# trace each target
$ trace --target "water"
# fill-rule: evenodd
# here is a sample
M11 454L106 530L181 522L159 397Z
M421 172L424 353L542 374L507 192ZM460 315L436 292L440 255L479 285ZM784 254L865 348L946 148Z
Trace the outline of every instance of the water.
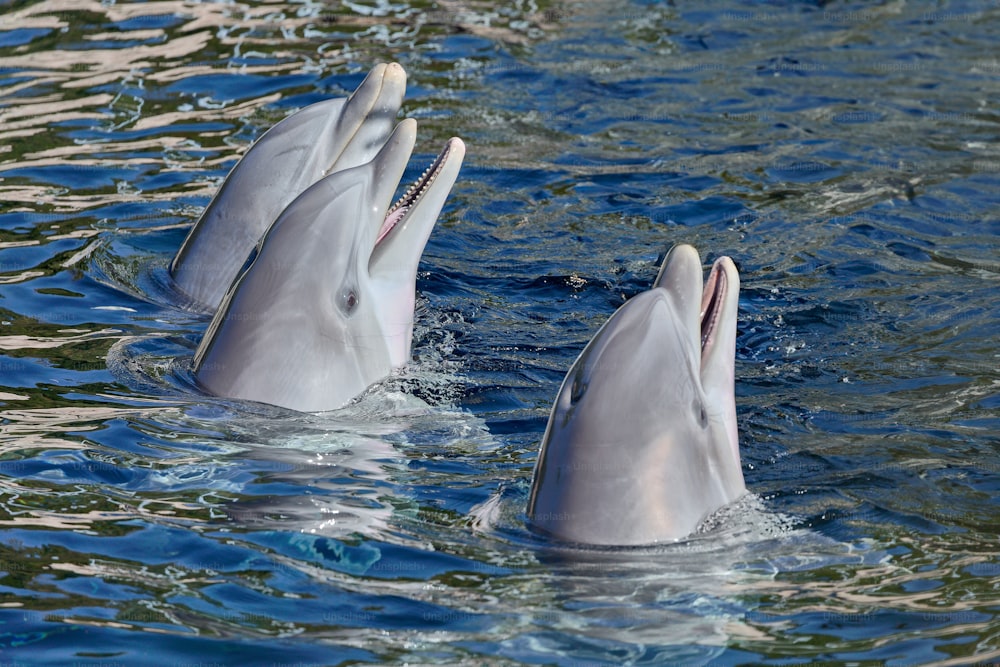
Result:
M5 4L0 31L0 664L31 664L705 664L772 663L959 664L1000 658L1000 522L1000 434L997 350L1000 208L995 25L1000 13L986 2L788 3L585 3L385 2L69 3L54 1ZM375 61L399 60L410 75L404 112L421 122L414 177L453 133L469 143L467 162L420 265L414 363L344 412L312 416L198 395L190 383L190 361L207 318L176 307L164 269L204 204L250 141L296 107L351 91ZM739 421L746 480L754 496L718 519L717 528L681 545L619 553L561 551L531 535L521 521L528 483L551 401L566 369L598 326L628 297L648 287L664 251L676 241L735 258L743 278L737 359Z

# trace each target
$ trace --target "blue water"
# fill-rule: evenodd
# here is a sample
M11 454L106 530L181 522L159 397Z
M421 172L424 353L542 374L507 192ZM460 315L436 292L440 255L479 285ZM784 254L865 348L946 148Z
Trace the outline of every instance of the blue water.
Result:
M0 664L119 665L561 664L959 664L1000 660L1000 376L997 356L1000 208L998 11L992 3L704 3L402 2L59 3L6 4L0 27ZM206 202L251 140L297 107L352 91L375 61L402 62L410 77L404 112L421 122L414 177L452 134L467 140L469 156L421 263L413 364L345 411L317 416L202 396L190 384L191 355L208 321L174 302L164 269ZM681 545L616 553L559 551L525 530L522 513L538 442L562 376L591 335L622 301L649 286L663 252L676 241L696 245L707 263L723 253L735 258L742 280L736 371L742 454L751 497L718 519L716 528Z

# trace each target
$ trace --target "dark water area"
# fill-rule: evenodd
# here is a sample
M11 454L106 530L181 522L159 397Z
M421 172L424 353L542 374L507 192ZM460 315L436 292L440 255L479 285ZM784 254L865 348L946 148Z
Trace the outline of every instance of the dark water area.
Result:
M997 345L1000 275L1000 62L995 45L1000 10L988 2L770 3L548 2L82 2L30 1L0 4L0 665L695 664L963 664L1000 661L1000 382ZM179 306L165 268L206 203L251 141L295 108L352 91L375 62L400 61L409 75L403 113L421 124L409 179L455 134L468 143L468 158L420 263L413 363L343 411L312 416L199 394L190 379L191 358L209 318ZM649 287L665 250L678 241L697 246L705 263L729 254L740 269L742 284L736 362L738 419L748 499L719 518L716 529L679 544L619 552L565 552L527 531L523 515L530 477L552 400L567 369L597 328L624 300Z

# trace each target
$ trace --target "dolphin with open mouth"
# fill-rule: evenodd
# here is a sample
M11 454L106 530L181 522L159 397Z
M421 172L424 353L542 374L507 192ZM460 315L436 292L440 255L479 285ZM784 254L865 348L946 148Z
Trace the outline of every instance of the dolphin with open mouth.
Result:
M398 126L375 157L365 164L330 174L308 188L284 210L260 242L256 255L225 296L194 356L194 376L199 386L216 395L266 403L305 412L325 411L340 408L409 360L414 315L416 271L424 247L464 159L465 143L452 137L430 166L391 207L392 199L413 151L417 122L406 118Z
M563 542L607 546L639 546L679 540L692 534L707 516L746 494L739 453L734 393L734 374L739 275L730 257L717 259L703 286L701 261L694 247L678 244L668 253L653 287L629 300L614 313L583 350L564 379L551 412L534 471L526 515L531 528Z
M170 265L170 273L177 287L191 301L194 308L214 311L256 244L289 203L311 185L327 174L367 163L380 150L393 128L405 93L406 75L400 64L377 64L350 97L322 101L306 107L279 122L262 135L240 159L192 229Z

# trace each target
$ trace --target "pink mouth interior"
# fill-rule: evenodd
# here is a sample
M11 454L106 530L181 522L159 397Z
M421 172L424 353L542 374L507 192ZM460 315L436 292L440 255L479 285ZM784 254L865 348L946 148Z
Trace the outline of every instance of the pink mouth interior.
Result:
M383 239L396 225L404 216L409 209L405 206L401 206L390 212L386 217L379 231L375 244L378 245Z
M701 305L701 345L703 358L713 342L715 329L721 313L723 299L727 286L726 275L717 263L712 269L704 287Z
M389 210L379 230L375 243L376 247L400 222L425 193L440 172L450 152L451 146L450 141L431 164L423 173L406 191Z

